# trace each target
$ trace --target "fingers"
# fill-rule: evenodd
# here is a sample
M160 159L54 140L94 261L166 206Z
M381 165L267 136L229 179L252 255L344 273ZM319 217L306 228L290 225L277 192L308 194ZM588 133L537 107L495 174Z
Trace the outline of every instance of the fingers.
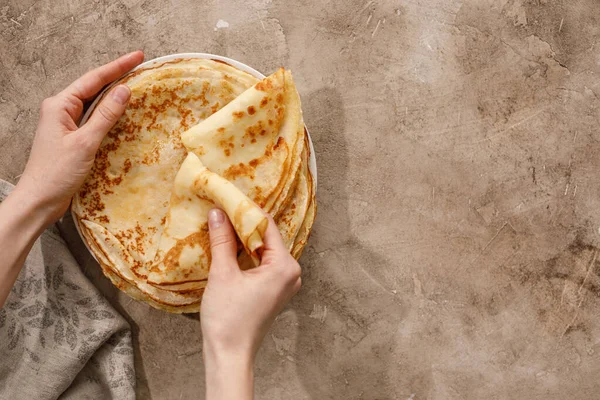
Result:
M125 85L119 85L111 90L111 91L97 106L89 119L81 129L76 134L86 136L86 140L93 144L91 147L97 148L106 134L111 129L121 116L125 110L126 106L131 94L130 89Z
M107 64L88 72L68 86L68 87L60 93L66 97L73 96L83 101L92 97L98 93L103 87L112 82L142 62L144 58L143 51L137 51L125 55Z
M289 253L284 244L279 230L271 215L265 212L265 216L266 216L269 222L263 239L264 239L265 247L264 252L279 252L283 250L287 253Z
M237 260L237 253L236 236L233 227L230 222L224 211L217 209L213 209L209 211L209 227L211 251L212 259L210 273L218 271L225 272L239 271Z

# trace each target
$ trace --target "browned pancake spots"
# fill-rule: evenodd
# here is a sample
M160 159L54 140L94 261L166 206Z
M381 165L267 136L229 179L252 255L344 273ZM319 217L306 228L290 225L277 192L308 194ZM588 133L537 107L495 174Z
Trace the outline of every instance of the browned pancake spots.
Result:
M230 149L224 149L224 152L225 156L230 156L231 154L231 153Z
M145 102L147 98L147 93L143 93L142 96L137 98L132 96L128 104L128 108L132 109L136 109L143 108Z
M139 273L138 270L142 268L143 266L142 262L138 260L133 260L133 265L132 269L135 274L143 279L147 279L147 275Z
M217 102L212 106L211 105L211 110L213 114L217 112L220 108L220 104L221 103Z
M263 136L266 134L266 130L262 120L261 122L260 119L256 124L247 128L243 137L244 138L255 138L259 135Z
M95 162L90 173L91 179L87 179L80 189L79 194L86 206L87 210L91 216L95 216L97 211L102 211L105 205L101 202L99 192L106 192L110 187L121 184L122 176L110 177L108 171L111 165L108 159L109 153L114 152L118 147L120 143L120 139L116 136L112 141L108 141L105 145L98 150Z
M248 114L250 115L254 115L256 111L254 106L249 106L247 109Z
M232 97L232 96L234 92L233 87L226 81L222 81L221 84L219 94L219 98L221 98L226 103L228 103Z
M206 196L200 194L196 194L196 197L200 199L201 200L207 201L213 203L214 203L211 199ZM198 187L198 182L197 180L194 184L195 187Z
M251 141L252 144L256 143L258 141L254 138L252 138ZM243 144L242 145L243 147Z
M109 216L103 215L97 218L98 221L105 224L108 224L110 221L108 217ZM105 238L108 239L108 238L109 237Z
M173 141L173 148L176 149L185 149L185 147L181 141L179 136L181 135L181 129L176 130L173 133L178 136L174 136ZM182 153L184 157L185 159L185 153Z
M268 121L269 126L272 126L273 125L273 121L274 120L270 119Z
M126 230L117 232L113 235L121 242L124 242L125 239L129 240L132 239L133 235L133 230L129 229Z
M255 89L258 90L266 92L273 88L273 85L271 79L267 78L260 82L259 82L255 85Z
M150 109L154 112L154 116L153 121L155 121L156 117L157 114L161 114L165 112L167 109L171 108L175 105L173 101L171 99L167 99L162 102L163 103L156 104L152 104L150 105Z
M200 231L192 234L183 239L177 241L177 243L168 251L163 260L163 263L165 267L165 271L175 271L180 268L179 259L184 248L188 246L192 247L197 244L201 246L210 264L211 257L208 229L208 225L205 223L200 229ZM184 272L192 272L190 269Z
M261 100L260 107L263 108L268 104L269 100L270 100L268 96L266 96Z
M152 86L151 91L154 97L156 97L164 91L165 90L161 88L157 85L153 85L155 86Z
M272 149L275 149L276 147L269 145L262 156L249 161L248 165L241 163L233 165L226 170L223 175L227 179L231 179L240 176L248 176L252 181L254 178L254 171L257 166L263 162L271 157L272 153ZM278 140L276 146L281 146L281 144ZM279 139L283 141L283 137Z
M240 119L244 117L245 113L242 111L235 111L237 112L233 112L234 121L236 119Z
M124 162L124 173L126 174L131 170L132 164L130 159L128 157Z
M219 140L218 144L221 148L226 149L233 148L234 146L233 142L234 138L234 136L230 136L230 137Z
M98 214L96 213L102 211L106 208L104 204L101 200L100 195L98 192L93 192L89 197L89 203L87 208L90 216L94 217Z
M221 127L216 130L220 133L224 133L225 132L225 128L223 127Z
M278 148L284 144L284 138L280 136L277 141L275 145L273 146L273 150L277 150Z
M181 105L180 105L177 108L177 109L182 118L181 122L181 126L186 130L190 127L189 126L186 120L190 115L193 111L188 108Z
M159 162L160 158L160 147L157 143L150 152L146 153L141 161L142 164L149 165L154 164Z
M276 99L277 103L282 104L283 104L284 98L282 93L278 93L276 97Z
M162 218L161 221L161 225L164 226L166 221L166 216Z
M266 199L262 193L262 188L257 186L253 188L253 193L252 200L256 203L261 207L263 207L266 203Z
M146 234L143 230L139 223L136 223L134 240L135 242L134 247L138 252L140 254L144 255L145 253L144 248L144 244L143 242L146 236Z
M195 149L194 148L194 153L195 153L199 156L205 155L206 153L205 148L204 150L203 146L200 146Z
M223 175L226 179L230 179L241 176L254 176L254 167L252 167L243 163L236 164L238 165L233 165L226 170Z
M192 101L201 101L202 105L202 106L206 106L210 103L209 102L206 98L206 96L209 92L211 90L211 86L209 82L205 81L206 82L203 82L202 90L199 94L195 96L191 96L187 99L185 100Z

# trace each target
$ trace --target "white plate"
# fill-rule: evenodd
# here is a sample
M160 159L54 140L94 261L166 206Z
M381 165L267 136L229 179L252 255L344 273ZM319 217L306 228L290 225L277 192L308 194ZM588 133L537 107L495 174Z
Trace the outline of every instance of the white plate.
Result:
M184 59L197 58L217 60L222 61L230 65L261 79L265 78L265 75L251 67L238 61L222 56L205 53L179 53L160 57L147 61L139 65L131 71L126 74L139 69L153 66L177 59ZM310 152L309 163L309 168L314 181L314 185L315 191L317 186L317 167L314 148L308 129L305 129L308 135ZM111 84L100 93L91 104L84 114L80 122L80 126L86 122L104 93L112 88L113 84ZM76 217L71 208L71 215L77 230L81 238L91 255L98 261L95 255L91 250L81 232L77 222Z

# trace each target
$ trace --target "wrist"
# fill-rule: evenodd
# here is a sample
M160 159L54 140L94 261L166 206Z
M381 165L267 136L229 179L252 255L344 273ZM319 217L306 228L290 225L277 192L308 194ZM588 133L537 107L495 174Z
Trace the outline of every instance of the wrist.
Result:
M14 211L15 216L22 220L22 223L35 229L41 233L46 228L53 222L53 213L50 206L32 192L18 184L4 201L10 204L10 208Z
M42 230L57 220L65 210L63 206L49 200L40 195L39 191L34 189L29 185L21 180L17 185L10 195L18 204L19 211L25 214L31 223L37 223Z
M253 370L254 358L250 351L237 351L229 350L219 346L214 346L204 341L203 347L206 381L206 395L207 400L236 399L242 399L244 400L253 398Z
M211 343L204 340L203 343L203 352L205 363L221 367L237 367L251 370L253 367L254 357L251 351L237 348L238 349L230 349L220 345Z

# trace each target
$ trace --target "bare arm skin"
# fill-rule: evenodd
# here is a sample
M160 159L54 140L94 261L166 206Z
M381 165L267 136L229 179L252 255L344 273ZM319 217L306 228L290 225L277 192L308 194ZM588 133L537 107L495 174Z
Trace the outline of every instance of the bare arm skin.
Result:
M300 267L283 243L281 236L274 222L270 216L265 238L265 246L261 266L245 271L240 270L236 257L236 244L234 230L225 214L220 210L211 210L209 215L212 261L207 288L203 298L201 309L201 319L206 376L206 400L242 399L253 399L253 365L256 354L265 336L277 315L301 287Z
M119 85L106 96L86 124L80 128L76 125L82 114L84 101L93 97L104 87L143 61L143 52L134 52L87 73L78 79L57 95L47 99L41 104L40 117L29 160L22 176L15 189L0 206L0 307L2 307L21 269L25 259L33 244L46 227L62 216L67 209L74 193L81 185L93 165L95 154L103 138L122 114L130 97L130 90L125 86Z

